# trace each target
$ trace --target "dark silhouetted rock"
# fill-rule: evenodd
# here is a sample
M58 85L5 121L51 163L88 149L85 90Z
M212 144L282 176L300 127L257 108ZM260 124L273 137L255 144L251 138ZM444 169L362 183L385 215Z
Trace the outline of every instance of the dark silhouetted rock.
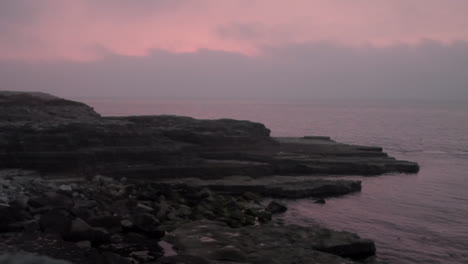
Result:
M350 194L361 190L361 181L314 178L313 175L377 175L392 172L415 173L420 169L417 163L392 159L380 148L337 143L327 137L307 136L303 138L271 138L269 130L263 124L231 119L205 120L176 116L150 116L102 117L87 105L40 93L0 92L0 169L11 168L33 169L34 172L17 169L0 170L0 237L7 247L0 247L0 254L5 250L26 251L67 259L74 263L207 263L230 262L263 263L352 263L344 258L364 258L375 254L374 243L347 232L337 232L314 226L308 228L282 224L271 215L287 211L285 206L273 200L266 208L261 201L264 196L279 199L314 197L318 203L324 203L323 198ZM172 241L178 255L162 258L163 252L158 243L162 237Z
M106 215L102 216L94 216L87 219L87 223L92 226L95 227L101 227L107 229L105 230L114 231L119 231L121 228L121 217L117 216Z
M276 214L285 212L287 211L287 207L284 205L276 201L273 201L269 203L265 210L268 212L272 214Z
M171 186L189 187L208 188L215 191L239 195L249 192L256 194L258 196L264 196L278 198L290 198L329 197L338 196L360 191L361 189L361 181L339 180L334 180L314 179L313 177L303 176L289 177L291 176L273 176L253 178L241 176L232 176L214 180L202 180L195 178L188 178L163 181Z
M275 225L264 225L260 228L252 226L233 229L220 223L208 221L195 221L178 227L165 238L174 243L175 247L179 249L178 253L184 255L195 255L211 261L234 261L234 257L246 263L256 263L261 260L265 263L291 263L292 259L296 263L353 263L342 258L351 258L358 259L373 256L375 252L375 247L372 241L360 238L356 235L351 233L334 231L317 227L303 227L292 225L281 226Z
M88 106L81 103L62 99L48 95L33 93L0 93L0 167L17 167L38 169L42 171L68 171L87 174L100 173L129 178L166 177L185 177L218 178L233 175L264 176L278 174L290 175L299 174L355 174L374 175L392 172L416 173L420 167L415 163L392 159L379 148L341 144L324 137L286 138L270 138L270 131L262 124L252 122L227 119L213 120L199 120L188 117L164 116L101 117ZM63 185L64 192L70 192L70 186ZM124 195L117 191L115 195Z
M326 203L325 199L321 198L316 200L315 199L314 203L319 204L325 204Z
M72 219L73 219L69 212L61 209L55 209L41 215L39 222L40 227L44 232L60 234L64 234L70 227Z
M0 255L0 263L3 264L71 264L71 263L67 261L54 259L44 256L39 256L31 254L23 253L21 254L12 254Z
M159 220L153 215L148 213L136 213L133 219L133 223L136 231L138 231L146 235L147 236L158 239L164 236L164 231L163 231L157 228L160 224Z
M88 240L94 245L99 245L104 243L108 243L110 240L110 236L108 232L101 228L96 228L92 227L87 223L83 219L77 218L72 221L70 226L68 230L63 234L63 239L71 241L83 241Z
M133 262L128 258L126 258L112 252L103 252L97 259L96 263L99 264L132 264Z

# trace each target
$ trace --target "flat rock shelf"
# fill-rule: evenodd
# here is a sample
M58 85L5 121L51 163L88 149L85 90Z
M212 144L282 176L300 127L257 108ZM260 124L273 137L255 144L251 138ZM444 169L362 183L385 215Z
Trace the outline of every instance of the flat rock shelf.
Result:
M288 209L280 202L272 199L316 199L318 203L325 203L325 198L340 196L361 191L361 182L352 180L336 180L335 175L378 175L390 173L418 173L418 163L398 160L388 156L381 148L343 144L322 136L308 136L301 138L274 138L270 136L270 130L260 123L227 119L213 120L199 120L188 117L166 116L102 117L87 105L42 93L0 91L0 253L31 252L74 263L350 263L376 255L374 242L351 233L330 230L317 226L302 227L282 224L275 216ZM6 260L35 258L29 255L4 255Z

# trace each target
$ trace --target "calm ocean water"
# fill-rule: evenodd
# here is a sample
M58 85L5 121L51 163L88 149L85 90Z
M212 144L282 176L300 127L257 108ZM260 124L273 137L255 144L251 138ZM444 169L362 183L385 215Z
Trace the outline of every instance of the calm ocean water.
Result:
M377 244L377 263L468 263L468 104L429 103L347 102L269 102L173 100L113 100L79 99L94 107L101 115L131 115L164 114L184 115L207 119L230 118L262 122L270 128L273 136L327 135L341 142L381 146L392 156L418 162L422 170L416 175L387 175L376 177L350 177L363 181L362 193L327 200L326 205L318 205L307 199L288 202L289 210L284 217L285 221L303 225L318 223L330 228L355 232L362 237L373 239Z

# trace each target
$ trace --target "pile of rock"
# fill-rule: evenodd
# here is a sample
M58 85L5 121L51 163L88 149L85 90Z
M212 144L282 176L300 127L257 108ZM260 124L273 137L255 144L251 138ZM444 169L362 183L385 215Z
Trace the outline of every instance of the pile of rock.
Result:
M177 229L183 223L204 219L226 223L233 228L269 223L273 214L284 212L286 208L277 202L272 202L266 207L260 203L261 197L253 193L247 193L237 196L215 193L206 188L176 187L170 188L168 184L156 183L133 183L124 178L118 180L97 174L93 179L47 179L32 171L12 170L2 170L0 174L0 235L5 243L0 252L7 252L25 250L33 252L40 252L46 248L37 241L46 239L54 245L46 250L47 255L64 258L73 261L82 258L119 257L126 261L145 263L161 258L164 252L157 244L166 233ZM65 251L72 252L70 256L63 255Z

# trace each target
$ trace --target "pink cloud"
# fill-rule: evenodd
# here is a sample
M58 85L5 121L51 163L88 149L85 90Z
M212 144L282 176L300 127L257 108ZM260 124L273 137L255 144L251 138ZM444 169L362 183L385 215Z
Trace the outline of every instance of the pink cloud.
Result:
M138 1L110 0L97 1L91 0L74 1L52 0L38 0L26 5L24 0L18 0L19 6L9 3L0 14L0 59L19 60L65 60L86 61L99 59L104 51L129 56L145 56L155 49L177 52L194 52L201 49L228 51L251 55L260 54L264 46L277 46L294 43L312 43L325 41L347 45L367 45L384 46L403 43L414 44L424 38L446 43L459 40L468 41L468 20L464 18L468 12L468 0L334 0L291 0L287 1L271 0L179 0ZM21 16L30 5L30 15Z

